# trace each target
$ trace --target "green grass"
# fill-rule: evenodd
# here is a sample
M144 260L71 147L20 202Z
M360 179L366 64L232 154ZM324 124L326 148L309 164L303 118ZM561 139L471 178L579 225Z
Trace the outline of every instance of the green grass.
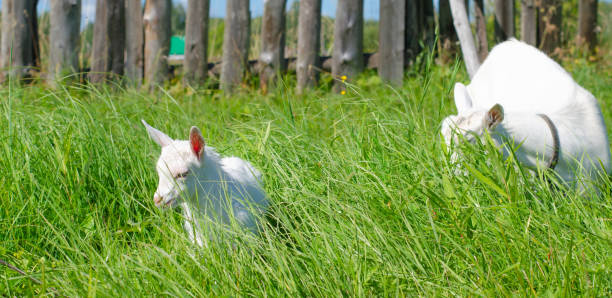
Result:
M41 286L0 265L0 296L51 294L50 286L67 296L134 296L159 294L185 296L253 295L286 296L454 295L499 296L540 294L603 296L612 294L612 202L609 194L601 198L584 198L570 190L556 190L512 162L477 147L465 158L470 175L455 175L438 135L440 121L454 110L450 92L455 81L467 81L464 73L455 67L424 66L423 75L411 74L397 91L381 84L374 76L365 75L347 95L332 95L321 89L299 97L285 87L264 97L251 90L227 99L212 91L175 88L151 95L136 90L66 86L54 91L39 86L0 88L0 256L43 282ZM233 231L242 240L237 243L210 242L202 249L190 243L182 229L180 213L157 210L151 200L158 181L153 167L160 149L150 140L140 122L141 118L176 138L186 139L190 125L199 125L208 143L225 155L236 155L249 160L265 174L265 187L273 204L260 237ZM605 69L582 61L568 66L577 80L599 98L609 130L612 126L612 85ZM611 185L602 182L600 187L609 190Z

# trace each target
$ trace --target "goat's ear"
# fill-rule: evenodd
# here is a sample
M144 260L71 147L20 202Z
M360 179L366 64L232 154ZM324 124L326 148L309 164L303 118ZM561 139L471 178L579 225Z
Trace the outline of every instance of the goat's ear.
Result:
M472 108L472 101L467 91L466 86L461 83L456 83L454 87L454 96L455 104L459 115L466 111Z
M164 133L156 129L149 125L146 121L142 120L141 120L147 131L151 139L156 142L156 143L162 147L163 147L170 144L170 143L174 141L168 136Z
M196 126L192 126L190 130L189 140L192 151L197 157L199 159L201 158L204 152L205 144L205 142L200 131Z
M485 117L485 124L488 129L493 129L499 124L503 121L504 115L503 107L499 104L496 104L488 111Z

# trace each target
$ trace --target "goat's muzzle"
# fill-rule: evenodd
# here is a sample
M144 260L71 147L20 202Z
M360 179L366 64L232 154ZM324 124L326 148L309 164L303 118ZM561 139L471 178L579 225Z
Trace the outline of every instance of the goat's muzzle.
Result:
M154 196L154 202L157 207L160 207L163 201L163 197L158 194L159 193L155 193Z

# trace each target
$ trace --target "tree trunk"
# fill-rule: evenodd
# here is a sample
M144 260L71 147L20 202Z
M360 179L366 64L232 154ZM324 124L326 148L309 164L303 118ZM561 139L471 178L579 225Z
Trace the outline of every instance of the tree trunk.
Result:
M579 7L578 30L578 34L576 40L577 45L580 49L585 46L587 47L588 51L592 52L597 42L595 29L597 25L597 14L598 0L579 0Z
M533 46L537 46L537 13L535 4L535 0L521 0L521 39L525 42Z
M561 0L540 0L539 15L539 25L538 27L540 39L540 49L549 55L553 55L555 51L559 46L561 41L561 27L562 13Z
M40 55L38 39L38 28L36 7L38 0L4 0L2 3L2 32L0 50L0 64L2 68L9 71L8 74L18 78L29 77L33 67L40 67Z
M272 85L277 76L286 70L284 55L285 41L285 10L286 0L266 0L264 3L264 12L262 21L261 42L261 51L259 59L262 67L260 71L260 84L265 93L269 86Z
M333 77L337 79L346 77L349 80L354 80L357 75L363 70L363 0L339 0L336 11L336 18L334 26L334 39L333 56L332 73ZM334 90L338 92L344 90L345 86L343 82L336 80Z
M227 0L223 48L222 69L220 83L223 90L229 94L241 83L247 67L249 45L250 21L249 0Z
M514 0L495 0L495 34L497 42L501 42L505 41L511 37L515 36L514 15Z
M402 85L403 77L404 55L404 45L405 28L404 24L405 18L405 0L381 0L380 7L379 40L379 62L378 73L382 80L392 85L397 87Z
M144 56L145 62L144 66L145 78L146 83L152 86L159 84L166 80L168 75L168 67L167 58L169 53L171 32L171 0L147 0L145 4L145 9L143 19L145 30L145 45Z
M465 3L463 0L450 0L451 10L453 17L455 28L459 38L465 64L470 78L474 76L480 66L479 60L475 45L474 40L468 19Z
M475 0L475 13L476 31L476 35L478 42L478 53L481 63L485 60L488 55L488 45L486 25L486 19L484 13L485 9L483 0Z
M187 8L185 42L185 51L183 69L184 67L184 77L185 83L194 86L202 84L206 78L208 69L207 51L208 43L209 0L189 0Z
M79 35L81 15L81 0L50 0L50 18L49 41L49 59L48 80L52 83L71 73L76 73L79 69L78 59L79 47Z
M126 76L132 83L138 86L141 84L143 76L144 62L144 36L143 15L142 11L141 0L126 0Z
M299 4L298 45L297 64L296 68L297 76L297 90L299 94L306 88L312 87L316 85L318 74L318 70L316 69L320 67L319 49L321 25L321 0L301 0Z
M94 26L94 32L92 48L92 65L89 77L92 83L102 83L110 74L122 75L124 68L125 46L125 5L123 1L119 0L97 0L96 11L96 18Z

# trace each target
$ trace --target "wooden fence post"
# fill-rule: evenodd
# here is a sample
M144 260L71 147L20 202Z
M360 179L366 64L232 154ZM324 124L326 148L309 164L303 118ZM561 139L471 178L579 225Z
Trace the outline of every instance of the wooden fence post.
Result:
M488 45L486 25L486 19L484 14L485 10L484 5L484 0L475 0L475 15L476 31L476 35L478 43L477 47L478 49L478 53L481 63L485 60L488 55Z
M299 3L298 38L298 50L296 67L297 79L297 90L299 94L306 88L315 86L317 82L318 72L320 65L320 58L319 54L321 26L321 0L301 0Z
M438 50L437 52L438 60L442 63L447 63L453 61L459 50L458 49L457 41L458 39L456 31L454 27L453 20L450 7L449 0L440 0L438 6L439 10L438 15L438 37L437 46Z
M430 49L434 46L435 34L435 25L433 1L431 0L406 0L405 9L405 53L405 64L416 57L417 54L422 50L421 43Z
M167 57L169 53L171 30L171 0L146 0L143 20L145 27L145 45L144 56L145 62L144 66L145 78L146 83L151 87L162 82L167 79L168 73L168 64Z
M521 0L521 40L533 46L537 46L537 13L535 4L535 0Z
M576 45L580 48L586 45L588 51L593 51L595 46L597 42L596 35L597 18L597 14L598 0L579 0L579 7L578 12L579 16L578 21L578 33L576 39Z
M451 7L455 28L459 38L465 64L470 78L474 76L480 66L479 58L477 52L468 19L464 0L450 0Z
M203 83L207 76L208 67L207 52L208 42L209 4L209 0L189 0L187 5L186 20L185 47L184 62L183 66L184 70L184 79L187 84L195 86Z
M457 40L457 37L454 26L450 7L449 0L440 0L439 3L438 25L439 29L439 42L443 47L443 48L447 49L446 44L452 43Z
M49 65L47 78L53 84L64 75L79 71L78 59L79 45L79 37L81 14L81 0L50 0L50 18L49 41Z
M403 81L404 57L404 46L405 28L404 24L405 18L405 0L381 0L380 7L379 40L379 57L378 74L383 80L394 86L401 86Z
M125 44L125 3L120 0L97 0L96 11L96 18L94 26L94 31L91 61L92 65L89 77L92 83L101 83L111 74L122 75L124 70Z
M220 81L221 87L226 93L230 94L242 81L244 74L247 69L249 45L250 41L250 21L249 0L227 0L223 48L222 68Z
M420 49L419 42L419 35L418 8L417 1L413 0L406 0L405 9L405 36L404 40L405 44L405 56L404 61L407 66L408 62L415 58L418 53Z
M336 14L336 18L334 26L334 42L332 66L332 74L336 80L334 87L334 91L339 92L345 88L345 84L337 80L341 78L345 78L352 81L363 69L363 0L339 0L337 5Z
M264 3L264 11L262 20L261 43L261 51L259 59L260 65L260 84L265 93L268 88L272 85L277 78L277 76L286 70L286 66L284 54L285 42L285 12L286 0L266 0Z
M561 40L562 10L561 0L540 0L539 15L539 25L538 27L540 39L540 49L549 55L552 55L560 44Z
M422 21L421 29L422 39L426 47L428 47L428 50L432 50L435 45L435 15L433 1L431 0L420 0L421 9L422 15Z
M495 0L495 35L498 42L502 42L515 35L514 16L514 0Z
M2 32L0 50L0 66L5 69L11 67L10 72L7 74L20 78L29 76L32 68L40 66L40 54L38 32L37 13L36 8L37 0L4 0L2 3Z
M131 82L137 86L141 84L143 76L144 64L144 36L143 15L142 11L141 0L126 0L126 71L126 76Z

